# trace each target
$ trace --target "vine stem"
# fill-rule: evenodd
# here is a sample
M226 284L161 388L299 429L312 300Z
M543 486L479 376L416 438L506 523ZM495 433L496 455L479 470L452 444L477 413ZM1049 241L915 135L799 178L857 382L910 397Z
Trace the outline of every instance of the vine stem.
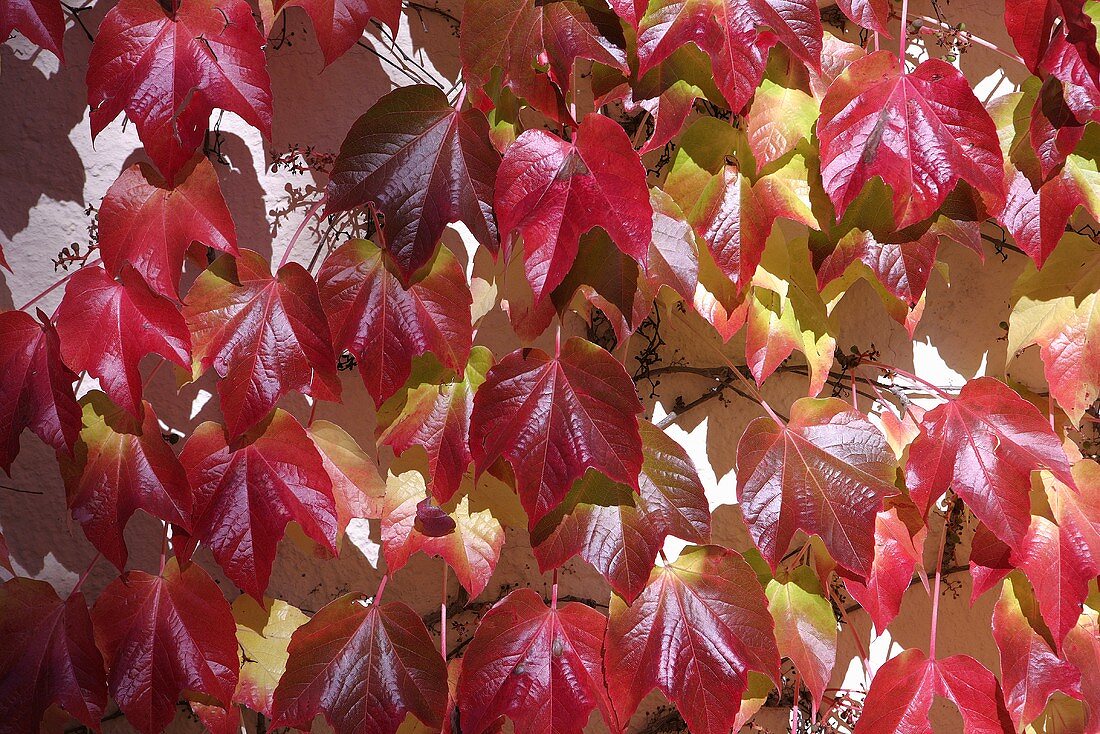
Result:
M995 44L973 34L968 31L962 31L969 41L997 53L1026 67L1026 62L1019 56L1004 50ZM918 16L920 20L926 23L934 23L942 30L951 29L950 25L939 20L926 16ZM928 28L928 32L935 33L936 31Z
M868 360L860 363L876 367L885 372L892 372L900 376L920 384L930 389L937 395L945 400L951 400L952 398L948 393L941 388L915 374L886 363L872 360Z
M102 261L99 257L68 273L63 277L59 279L19 308L18 310L24 311L65 283L78 272L85 267L97 265Z
M780 427L784 427L786 424L765 400L759 388L745 377L740 370L721 350L714 346L708 338L701 334L689 323L685 317L681 315L679 320L699 339L700 343L705 344L718 355L728 369L740 380L754 400L761 406L772 420Z
M90 574L96 564L101 557L101 553L97 552L82 575L78 579L72 590L70 592L67 598L70 598L79 591Z
M448 565L444 561L442 572L442 582L440 630L440 636L441 638L440 647L441 654L445 661L447 657L447 614L448 582Z
M321 197L309 210L292 237L279 263L279 269L286 265L293 250L297 242L308 224L327 201L327 194Z
M947 517L945 521L939 544L935 577L932 589L933 596L932 600L931 623L929 647L929 659L934 661L936 657L937 628L940 597L940 586L942 575L943 558L948 527Z

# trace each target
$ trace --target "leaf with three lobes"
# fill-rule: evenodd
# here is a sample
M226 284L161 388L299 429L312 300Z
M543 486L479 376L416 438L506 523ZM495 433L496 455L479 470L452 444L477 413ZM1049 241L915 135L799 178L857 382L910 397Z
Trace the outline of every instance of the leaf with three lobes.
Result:
M1031 345L1038 345L1050 392L1059 405L1076 424L1080 423L1086 411L1100 395L1100 246L1087 237L1068 232L1041 271L1031 264L1013 286L1013 309L1009 318L1008 346L1010 356Z
M338 350L347 350L355 356L365 384L377 407L399 390L410 376L413 358L431 351L442 364L458 373L462 372L469 356L472 338L471 310L472 296L462 268L447 247L440 248L429 270L406 288L391 271L388 254L367 240L351 240L328 256L318 272L320 297Z
M642 440L643 460L637 493L625 485L613 482L598 472L588 471L574 485L561 505L536 525L532 535L533 550L542 572L558 567L578 553L602 574L618 595L630 602L643 590L652 570L654 562L668 535L674 535L690 542L707 543L710 537L710 512L702 484L688 455L677 442L650 422L642 420L638 423Z
M358 42L373 18L387 25L393 35L398 32L401 14L401 3L397 0L275 0L274 13L285 12L285 8L295 6L302 8L310 16L319 46L324 56L326 66L344 54Z
M91 620L83 593L77 592L62 600L47 582L14 577L0 587L0 632L5 642L0 657L0 708L4 713L0 731L9 734L38 731L43 714L55 703L90 729L97 730L107 701L103 658L95 643Z
M432 86L419 85L399 88L378 100L349 130L330 175L326 205L328 211L341 211L371 203L385 217L380 240L393 258L402 281L407 283L421 267L431 260L446 225L462 221L480 244L495 252L499 241L492 203L500 157L489 141L489 126L482 112L470 109L460 112L452 108L442 91Z
M596 226L602 227L622 252L644 263L651 239L652 216L645 170L627 135L618 124L603 115L587 114L571 143L541 129L526 130L506 152L497 176L495 204L502 240L519 233L523 238L526 276L539 301L562 282L579 251L579 236Z
M106 270L113 275L118 275L126 264L130 264L154 291L169 298L178 299L180 278L187 249L195 242L225 252L237 254L235 225L222 194L213 165L205 156L197 156L183 172L183 178L174 186L170 186L151 165L136 163L124 170L107 191L98 212L98 243Z
M1051 646L1048 631L1039 619L1035 597L1024 581L1011 575L1003 587L992 617L993 633L1000 656L1006 706L1018 731L1037 718L1046 705L1048 698L1057 691L1080 698L1080 672L1069 663L1060 659Z
M320 712L336 731L364 734L394 734L408 713L439 731L447 701L447 669L444 661L418 614L403 603L367 604L360 595L352 593L332 601L293 633L286 669L275 691L273 726L308 727L313 718Z
M416 470L388 477L381 527L382 544L388 570L392 574L404 566L410 557L419 550L427 555L441 557L452 569L472 600L484 590L496 567L504 541L504 530L489 510L471 513L468 498L464 497L450 515L453 531L433 538L417 527L418 505L427 495L423 476Z
M121 570L125 567L128 555L123 532L132 515L138 510L188 531L191 527L192 493L183 468L169 444L164 440L158 419L149 403L143 403L143 417L140 421L115 405L102 393L94 391L82 398L83 426L73 459L59 453L59 461L67 492L69 508L93 545Z
M462 380L438 385L429 383L421 384L409 390L403 406L390 423L379 431L378 444L392 447L396 456L400 456L413 447L421 447L427 455L431 493L438 502L447 503L459 489L462 479L473 460L470 450L470 418L472 413L475 393L484 381L493 359L488 349L479 346L472 349Z
M191 365L191 335L177 307L170 301L155 294L132 268L124 268L119 281L111 277L101 267L84 267L72 275L56 315L57 328L63 359L73 370L84 370L97 379L111 400L135 416L141 414L142 384L139 366L142 357L154 352L186 369Z
M102 591L92 611L96 640L108 663L110 692L131 725L145 734L161 731L173 720L179 695L204 694L228 709L238 681L238 659L232 612L220 589L201 567L192 563L181 571L177 559L171 558L159 577L140 571L129 571Z
M737 447L737 478L740 491L739 503L754 541L773 571L787 550L796 531L819 535L835 562L864 579L872 573L875 519L885 497L898 493L893 483L897 468L894 456L881 432L862 415L840 399L801 398L792 406L790 423L782 427L770 418L758 418L748 425Z
M605 9L600 11L570 0L544 3L533 0L485 0L469 5L463 14L459 37L463 77L470 88L480 93L494 75L494 68L501 71L501 84L540 112L556 120L565 121L572 119L563 98L570 93L571 76L577 59L586 59L629 72L618 20Z
M738 554L718 546L688 547L670 564L654 569L646 588L629 606L617 596L612 597L605 645L606 677L619 720L626 723L649 691L656 687L675 705L691 731L700 734L727 734L738 716L738 703L747 687L750 670L765 674L775 683L779 678L779 656L767 601L755 572Z
M475 394L470 433L471 449L479 474L502 458L510 464L516 476L516 489L533 527L567 496L571 484L589 468L597 469L609 478L637 489L643 456L637 414L642 410L631 379L619 362L602 348L578 338L571 338L554 358L538 349L523 349L510 353L489 370L486 381Z
M800 566L793 571L789 580L785 584L773 579L768 582L765 592L768 598L770 612L775 622L775 635L780 654L793 662L802 680L813 697L815 710L819 706L835 665L837 646L837 623L831 603L822 595L821 586L810 567Z
M321 458L332 485L332 491L336 509L338 533L342 535L353 518L380 518L382 511L382 499L385 492L385 483L381 476L376 461L365 453L356 441L341 427L328 421L318 420L310 424L307 430Z
M81 410L75 399L73 385L78 376L63 363L59 337L48 317L39 310L39 321L25 311L0 311L0 373L5 377L0 382L0 468L9 473L19 450L19 436L28 427L43 441L59 452L71 452L81 427Z
M881 634L899 613L905 591L909 588L914 572L922 559L923 542L928 534L923 527L914 537L904 522L900 519L896 508L878 512L875 520L874 557L870 575L865 580L843 577L843 583L849 596L867 611L873 622L877 633Z
M939 660L929 660L923 651L915 648L906 650L886 663L876 673L864 703L863 710L854 730L855 734L930 734L933 730L928 716L935 696L949 699L962 715L964 730L970 734L1011 734L1015 731L1002 702L1001 688L995 677L983 666L971 657L959 655Z
M602 647L606 618L599 612L578 602L548 607L537 593L530 589L518 589L502 599L481 619L472 641L465 652L457 693L461 711L461 729L468 734L482 734L504 715L512 719L517 734L581 734L593 709L598 707L609 729L614 732L619 729L604 683Z
M1014 549L1020 548L1030 523L1029 497L1031 471L1048 468L1059 480L1074 486L1068 460L1048 421L1036 407L994 378L982 377L968 381L957 397L927 412L920 422L921 432L911 446L906 471L906 484L915 503L924 514L949 487L961 497L971 511L999 538Z
M268 261L254 251L242 250L239 257L222 256L197 278L186 298L183 311L194 342L195 361L205 370L213 367L219 378L218 391L231 438L240 435L263 419L284 395L294 390L318 399L339 399L340 387L330 333L313 278L301 265L291 262L281 267L273 278Z
M258 29L250 6L242 0L186 0L171 4L175 12L169 12L156 0L123 0L107 13L100 25L88 62L87 82L93 139L123 110L135 125L146 151L170 183L203 143L212 110L216 107L237 114L269 139L271 135L272 97L264 50L265 40Z
M64 63L63 39L66 23L61 4L52 0L10 0L0 5L0 38L7 39L11 36L13 30L17 30L30 42L53 53Z
M233 603L232 612L236 622L236 634L241 660L240 676L234 700L268 717L273 716L273 699L275 690L286 668L289 644L293 633L310 619L297 608L281 600L264 598L262 606L248 594L241 594Z
M769 50L778 40L809 67L818 68L821 56L823 29L817 4L811 0L671 0L652 1L638 25L639 74L643 75L686 43L692 42L710 56L717 85L733 111L738 113L750 101L763 76Z
M277 546L289 522L296 521L306 535L335 555L336 550L337 518L331 483L322 460L308 434L291 415L277 408L270 417L244 436L232 442L221 424L206 422L197 427L185 445L180 457L195 496L194 529L182 550L188 556L199 541L207 545L229 579L259 601L268 584Z
M901 230L928 217L940 207L959 180L964 180L981 193L988 209L995 214L1004 202L1003 161L994 123L960 72L945 62L933 59L923 62L913 72L901 74L896 55L882 50L852 63L836 80L822 102L819 129L823 185L841 217L872 176L877 176L892 187L894 228Z

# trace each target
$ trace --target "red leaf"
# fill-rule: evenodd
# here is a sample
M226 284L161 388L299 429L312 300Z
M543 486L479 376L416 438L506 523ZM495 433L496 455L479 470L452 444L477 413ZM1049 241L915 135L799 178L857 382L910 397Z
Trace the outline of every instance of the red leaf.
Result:
M19 451L19 435L28 427L43 441L59 452L71 452L81 428L81 412L74 395L73 384L78 377L61 361L60 342L56 331L45 314L39 312L39 322L23 311L0 312L0 372L4 377L0 382L0 467L10 474L11 465Z
M389 477L381 528L382 543L388 569L391 574L403 567L416 551L442 558L452 569L472 600L484 590L496 567L505 538L502 527L489 510L470 512L468 498L463 498L453 514L448 514L425 497L426 491L423 476L417 470Z
M1064 658L1078 669L1081 675L1081 694L1088 707L1088 722L1090 727L1095 729L1100 722L1100 627L1094 614L1081 617L1075 628L1067 635L1063 649Z
M464 654L457 694L461 715L461 729L467 734L480 734L490 728L499 717L506 716L513 721L517 734L581 734L594 707L599 708L609 729L614 733L619 729L605 686L601 652L606 620L598 611L577 602L547 607L540 596L530 589L518 589L499 602L481 619L473 639Z
M238 259L223 255L198 277L188 293L183 311L195 343L195 359L204 370L213 367L220 378L218 389L230 434L236 437L265 417L284 395L293 390L321 399L337 399L341 391L328 327L312 276L297 263L285 264L273 278L267 260L251 250L242 250Z
M277 409L249 434L231 443L222 426L208 421L199 426L188 440L180 457L195 495L194 531L185 548L188 554L198 540L206 544L230 580L258 600L262 600L270 575L277 545L290 521L296 521L309 537L335 554L336 514L330 481L321 458L308 434L290 414Z
M998 221L1012 236L1016 243L1039 267L1043 265L1064 234L1071 215L1078 206L1086 204L1086 200L1079 187L1066 173L1060 173L1045 183L1036 191L1027 176L1015 170L1009 182L1005 207L998 216Z
M72 460L59 453L59 461L74 519L81 524L87 537L98 550L121 570L125 567L128 555L123 532L130 518L138 510L187 530L191 527L192 494L185 472L169 444L163 439L159 422L149 402L143 403L143 417L140 421L110 402L103 393L93 392L83 398L83 429Z
M889 38L892 37L889 31L888 26L891 13L891 6L889 0L838 0L837 4L845 15L858 25Z
M1017 50L1023 58L1030 71L1038 75L1041 63L1047 55L1052 41L1051 35L1056 20L1060 20L1059 33L1065 32L1068 41L1077 48L1087 66L1088 72L1093 80L1100 81L1100 53L1097 49L1097 32L1091 20L1084 10L1082 0L1014 0L1005 3L1005 24Z
M958 655L940 660L929 660L923 651L914 648L906 650L880 668L874 678L855 729L855 734L931 734L932 728L928 715L935 696L947 698L959 709L963 719L964 730L969 734L1012 734L1014 730L1002 703L1000 687L995 677L977 661L965 655Z
M674 563L655 569L645 590L629 607L615 595L611 601L605 653L607 680L620 721L627 722L647 693L657 686L675 706L695 734L727 734L735 721L750 669L764 673L775 682L779 677L779 657L766 598L754 571L737 553L716 546L688 547Z
M1100 90L1089 60L1083 58L1079 47L1067 42L1065 34L1059 31L1055 37L1041 65L1043 70L1049 73L1062 82L1062 92L1066 105L1079 122L1092 121L1100 122Z
M897 56L882 50L852 63L834 83L821 103L821 117L818 123L823 183L840 217L872 177L878 176L892 188L895 229L903 229L934 214L959 180L965 180L984 195L988 209L997 212L1003 203L1003 160L993 122L959 70L936 58L923 62L912 72L901 75Z
M430 85L402 87L384 96L353 124L342 145L327 186L327 210L339 212L372 202L385 217L380 240L393 257L404 283L431 260L447 223L463 221L478 242L495 252L498 244L498 233L492 209L493 194L500 157L489 141L489 126L482 112L471 109L460 112L451 107L442 91Z
M471 89L480 90L490 82L495 67L502 71L500 83L528 102L535 109L555 119L565 121L571 119L562 97L570 92L571 75L577 59L588 59L630 73L617 19L605 10L601 12L572 1L543 3L532 0L484 0L464 8L459 36L463 78Z
M1002 680L1005 688L1005 699L1008 710L1017 729L1021 730L1042 712L1049 697L1058 690L1074 697L1079 697L1080 674L1071 664L1059 659L1043 636L1033 629L1033 623L1040 626L1034 597L1022 582L1010 580L1006 582L993 613L993 632L1000 655Z
M53 53L64 63L63 37L65 29L65 19L61 3L56 0L5 0L0 6L0 38L7 40L11 35L13 30L17 30L30 42Z
M92 730L98 730L107 698L103 660L96 646L91 621L83 594L76 592L63 601L47 582L14 577L0 587L0 630L4 643L0 658L0 710L5 713L0 729L7 734L39 731L39 724L48 707L55 703Z
M711 528L709 506L695 468L683 448L663 431L647 421L638 421L643 447L643 459L637 495L627 486L611 482L600 473L589 471L575 484L564 502L538 524L532 534L535 556L542 572L558 567L578 553L602 574L615 591L629 602L641 592L649 578L654 562L668 535L674 535L690 542L705 543L709 541Z
M402 409L390 424L379 431L378 443L392 447L398 457L414 446L421 446L427 455L431 491L436 500L444 503L449 501L459 489L462 479L473 460L469 446L470 420L475 392L484 381L487 371L492 365L492 355L488 349L479 346L472 349L463 380L440 385L422 384L409 390Z
M793 569L787 582L769 581L765 590L769 603L769 611L775 622L776 639L780 653L792 662L813 699L814 718L834 669L837 650L837 623L832 604L823 594L820 583L809 566L800 566Z
M274 726L294 726L307 728L317 713L324 712L326 721L337 731L364 734L394 734L409 712L437 731L443 724L442 717L447 701L447 672L445 663L419 616L404 603L366 604L358 594L347 594L326 605L310 620L296 630L291 639L286 669L274 694Z
M111 275L118 275L126 264L131 264L156 293L175 299L179 296L179 281L187 249L195 242L232 254L237 254L235 226L222 194L213 165L203 156L198 156L183 172L183 179L175 187L169 186L156 170L147 164L139 163L126 168L107 191L98 213L98 242L106 269Z
M590 467L637 490L642 462L642 450L637 415L642 410L631 380L620 363L602 348L578 338L571 338L555 358L537 349L521 349L510 354L489 370L486 381L475 394L470 433L471 447L478 473L483 471L503 457L515 472L518 494L533 526L564 499L572 483Z
M355 357L368 390L378 407L400 389L409 377L413 358L430 351L436 355L441 363L459 373L463 371L469 356L472 337L471 314L472 295L461 267L447 248L440 248L430 269L406 289L390 270L386 253L367 240L351 240L329 255L317 273L321 301L334 337L336 350L349 350Z
M204 694L229 707L237 682L239 665L234 622L230 607L217 585L200 566L192 564L181 571L176 559L170 559L159 577L132 570L103 590L92 611L96 640L108 663L110 692L131 725L145 734L162 731L174 718L176 701L180 695Z
M1061 480L1073 486L1068 460L1046 418L1032 405L1002 383L992 378L983 377L969 381L956 398L927 412L921 420L921 433L911 445L905 480L913 500L924 513L950 487L961 497L971 511L999 538L1014 549L1019 548L1030 523L1029 498L1031 471L1044 468L1050 470Z
M332 491L337 513L339 533L343 533L352 518L381 518L382 499L385 492L385 483L380 475L376 460L367 455L349 434L337 425L322 419L309 424L308 432L322 459L323 464L332 484Z
M823 31L817 4L812 0L692 0L686 2L655 0L639 23L638 36L639 74L644 74L686 43L693 42L710 56L717 85L733 111L738 112L748 103L763 77L769 49L779 40L812 69L820 66ZM760 26L767 26L771 32L762 30Z
M502 240L516 233L523 235L526 275L539 301L561 283L578 253L580 235L600 225L623 252L643 263L651 241L652 215L645 170L622 127L603 115L591 114L585 117L571 144L541 129L526 130L506 152L497 177L495 202Z
M191 363L191 342L186 323L175 305L154 293L132 269L124 268L120 280L114 280L100 267L85 267L72 275L56 315L62 355L68 365L75 370L85 370L98 380L112 401L136 416L140 414L142 390L139 362L145 355L154 352L184 368L189 368Z
M275 0L274 13L285 12L285 8L295 6L303 8L310 18L327 66L346 52L359 41L372 18L377 19L388 26L392 33L396 34L399 28L401 13L401 3L397 0Z
M123 110L135 125L146 151L170 182L203 142L212 110L216 107L235 113L270 139L271 131L271 91L263 48L265 41L257 27L250 6L242 0L184 0L170 4L176 11L169 13L157 0L122 0L102 19L89 60L87 80L93 139Z
M923 543L927 533L926 528L919 531L915 539L898 515L897 508L877 513L875 524L875 550L871 572L865 583L857 579L843 578L844 586L850 597L867 611L873 622L877 633L881 634L899 613L904 595L913 579L914 570L921 564Z
M835 248L816 266L819 288L823 289L830 282L841 277L853 262L859 261L865 264L888 292L912 308L921 300L936 263L940 236L933 229L929 229L912 242L882 242L869 232L854 230L842 238Z
M637 29L639 21L645 13L647 5L647 0L609 0L609 4L618 16L624 20L633 27Z
M971 606L983 594L1008 575L1014 567L1010 561L1011 549L983 524L979 524L972 539L969 566L972 582Z
M774 571L797 530L819 535L836 562L864 579L871 574L875 547L875 518L885 497L898 493L893 484L897 462L882 433L862 415L842 400L802 398L792 406L790 423L782 427L769 418L759 418L750 423L737 446L737 475L740 505L755 544Z
M652 237L645 268L650 287L656 293L661 286L668 286L684 299L690 301L694 298L699 278L699 257L698 246L691 226L686 220L682 211L673 198L660 189L654 188L651 192L651 204L654 211Z

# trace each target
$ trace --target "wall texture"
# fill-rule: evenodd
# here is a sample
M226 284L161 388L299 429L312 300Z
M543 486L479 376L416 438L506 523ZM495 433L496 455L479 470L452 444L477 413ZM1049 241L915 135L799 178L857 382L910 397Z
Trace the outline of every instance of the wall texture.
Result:
M144 156L133 126L117 120L91 142L84 80L90 41L71 21L66 36L66 67L16 38L0 47L0 96L8 105L0 117L0 241L15 274L0 273L0 309L18 307L58 278L51 261L63 246L87 242L91 213L121 169ZM293 8L287 15L284 41L267 50L275 101L274 140L266 141L231 114L220 121L221 151L228 163L216 167L237 225L240 246L280 255L305 213L300 207L284 215L292 190L324 182L269 169L273 154L296 144L334 152L354 119L394 86L413 83L418 72L405 68L409 56L448 86L458 77L457 45L451 22L439 13L405 10L396 48L374 31L363 38L371 50L357 47L326 69L305 15ZM913 340L887 316L870 287L858 284L835 309L843 347L876 345L885 361L915 370L938 384L957 384L977 374L1003 375L1006 358L999 323L1007 319L1010 286L1025 264L1022 256L1001 257L990 248L984 261L956 247L945 252L950 279L933 278L928 297L929 308ZM66 512L64 492L51 450L26 432L21 453L0 494L0 524L20 573L48 580L65 594L95 553ZM732 471L737 437L757 412L734 396L728 401L712 401L679 419L669 432L689 449L704 478L715 515L715 541L736 544L745 542ZM380 576L376 524L352 532L338 560L317 560L304 544L284 540L268 594L313 611L348 590L372 591ZM943 601L940 647L944 655L965 651L996 670L998 657L988 628L994 593L969 606L969 588L952 584ZM178 398L170 369L152 375L150 387L165 427L187 434L201 421L218 417L209 379L184 387ZM904 647L927 645L930 602L919 584L912 587L893 635L872 641L869 662L873 669ZM497 599L503 588L521 583L548 590L550 578L539 574L523 530L510 530L504 557L481 601ZM419 556L394 578L387 592L427 613L438 608L442 563ZM356 373L344 376L345 406L320 405L317 417L337 420L365 446L373 446L374 414ZM1010 91L1025 72L980 47L963 56L960 65L985 99ZM1001 3L942 3L949 17L994 42L1010 47L1000 16ZM139 514L127 529L132 568L154 569L161 530L157 522ZM666 325L665 362L678 358L703 366L718 366L713 346L701 344L694 333ZM607 586L585 563L575 559L561 576L561 594L607 600ZM689 401L707 387L694 377L663 380L646 409L660 419L678 395ZM858 689L866 683L850 634L843 628L834 686ZM517 344L505 316L491 314L479 330L479 340L497 349ZM777 375L765 388L769 399L781 405L805 391L805 378ZM100 562L84 587L92 599L114 576L114 568ZM472 614L457 614L448 633L453 644L472 633ZM92 33L112 3L100 1L79 15ZM771 712L759 720L768 731L786 731L785 712ZM857 611L851 623L866 640L870 620ZM959 731L953 710L944 704L944 731ZM303 241L294 256L308 263L314 245ZM197 727L182 713L173 730L190 732ZM449 233L447 243L462 252L466 241L457 232ZM733 360L744 358L737 340L724 348ZM287 402L302 417L309 407L300 397ZM111 734L130 730L120 719L104 727ZM931 14L929 1L912 2L915 14ZM58 301L60 289L40 303L48 312ZM214 573L218 571L207 554L198 559ZM662 703L656 694L645 703L649 709ZM460 2L442 8L458 16ZM641 713L632 728L646 727ZM232 597L231 584L216 576ZM156 360L143 363L147 376ZM378 457L385 468L392 456ZM1016 376L1034 380L1033 371Z

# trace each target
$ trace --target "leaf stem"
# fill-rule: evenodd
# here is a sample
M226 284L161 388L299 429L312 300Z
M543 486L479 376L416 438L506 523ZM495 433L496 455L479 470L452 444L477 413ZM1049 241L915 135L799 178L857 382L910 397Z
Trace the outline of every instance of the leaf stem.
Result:
M552 592L551 603L551 608L557 610L558 590L558 569L555 568L553 572Z
M292 237L279 263L279 269L286 265L295 246L310 220L315 216L327 200L327 194L321 197L309 210Z
M885 372L892 372L902 377L913 381L926 387L944 400L951 400L953 397L941 388L915 374L899 368L893 365L874 360L863 360L859 363L876 367Z
M900 42L899 54L900 66L900 72L903 77L906 73L907 26L908 20L908 12L909 0L902 0L901 23L899 34Z
M102 555L99 551L93 557L87 568L79 578L67 597L70 598L79 591Z
M168 544L169 524L165 521L163 524L163 532L159 563L159 572L162 576L166 563Z
M389 573L385 573L381 579L378 586L372 602L372 606L378 606L380 603L385 589L389 579Z
M1026 67L1026 62L1019 56L1004 50L995 44L977 36L967 31L959 31L964 34L967 40L978 45L995 52ZM941 30L948 29L952 29L952 26L939 20L926 16L918 16L920 20L926 23L935 23ZM937 32L932 29L927 29L928 34Z
M448 565L443 561L442 576L441 612L440 623L440 651L445 661L447 657L447 609L448 587Z
M81 268L97 265L102 261L99 257L93 260L68 273L27 302L18 309L24 311L65 283L78 272Z
M933 596L932 600L931 623L929 647L929 659L934 661L936 657L936 647L939 605L940 597L940 585L942 574L943 557L948 528L946 517L939 544L934 585L932 587Z

